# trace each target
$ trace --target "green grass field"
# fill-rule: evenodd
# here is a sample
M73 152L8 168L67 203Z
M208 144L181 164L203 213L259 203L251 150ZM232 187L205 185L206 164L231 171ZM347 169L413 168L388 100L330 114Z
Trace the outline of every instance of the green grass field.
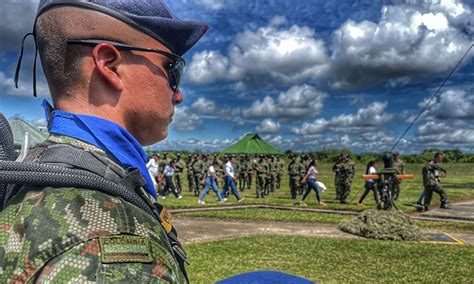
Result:
M474 275L474 250L472 246L439 245L420 243L406 243L383 241L355 240L344 240L285 236L257 236L224 241L220 241L189 245L185 247L190 257L191 265L189 269L191 283L209 283L241 273L259 270L276 270L304 277L319 283L453 283L473 283Z
M364 201L365 207L363 208L357 207L357 202L364 190L364 180L360 177L366 167L361 164L356 164L357 170L356 177L354 181L352 192L348 199L352 203L347 205L341 204L335 199L334 175L331 170L332 164L321 164L317 167L320 173L318 179L327 185L328 190L322 193L322 200L327 204L326 208L341 209L362 210L368 208L375 207L373 195L369 194ZM470 199L474 198L474 169L471 164L457 164L454 163L442 165L448 172L448 176L443 179L443 187L447 190L450 201L453 202L465 199ZM413 180L403 180L400 198L397 204L399 208L408 213L415 211L414 203L423 189L421 175L422 164L407 164L407 173L411 173L415 175ZM286 174L283 176L282 189L273 193L268 198L262 199L255 198L255 180L253 181L252 188L241 193L242 196L246 198L243 204L260 204L290 206L298 206L298 202L301 198L301 195L295 200L290 199L288 178ZM168 208L181 208L194 207L198 206L196 197L191 193L187 191L188 186L185 177L184 189L183 193L184 198L180 200L175 199L171 194L167 199L159 201ZM206 203L204 206L214 206L218 205L216 197L211 190L205 199ZM311 207L318 208L314 192L307 199L307 204ZM435 193L432 202L432 206L439 206L439 196ZM235 197L231 196L226 204L237 204ZM222 190L222 182L220 187Z
M192 264L189 270L192 283L209 283L241 273L258 270L276 270L293 274L324 283L444 283L474 283L474 246L441 245L425 243L406 243L385 241L328 239L294 236L257 236L187 245L185 246ZM335 224L354 216L270 209L240 209L234 210L179 213L181 217L198 217L249 222L303 222L312 224L325 223ZM357 207L357 201L363 191L364 182L361 177L363 165L357 165L358 172L354 183L349 205L341 205L335 200L334 177L330 164L322 164L317 168L320 172L319 179L327 185L328 190L322 194L322 200L328 204L325 208L360 210L376 207L372 195L367 196L364 208ZM474 198L474 170L470 164L445 164L448 176L442 180L451 202ZM251 190L246 190L240 194L246 198L242 203L237 203L232 195L226 205L259 204L297 207L301 196L296 200L290 200L288 177L284 174L282 189L271 194L267 199L255 199L255 181ZM404 212L412 213L416 210L413 204L422 190L421 171L423 165L407 164L407 172L415 175L415 179L403 182L401 196L397 204ZM206 205L197 205L197 198L187 191L187 184L184 184L184 198L180 200L170 197L159 201L169 208L179 208L219 206L213 191L205 198ZM473 224L458 223L417 221L417 224L429 230L474 233ZM306 201L310 208L319 208L313 192ZM435 194L432 203L433 207L439 206L439 197Z

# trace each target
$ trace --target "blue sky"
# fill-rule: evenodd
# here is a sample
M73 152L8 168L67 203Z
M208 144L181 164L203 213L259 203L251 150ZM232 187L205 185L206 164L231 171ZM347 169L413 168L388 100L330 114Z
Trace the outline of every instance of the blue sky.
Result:
M159 149L186 149L219 150L229 145L247 132L257 132L268 141L283 150L309 151L331 148L347 148L357 152L386 150L405 129L446 75L473 42L474 34L474 0L446 0L341 1L303 0L294 1L272 0L242 1L234 0L168 0L168 5L179 17L207 22L210 26L209 32L185 57L187 65L182 88L186 99L177 109L168 139L152 147ZM474 152L474 75L473 50L464 63L397 147L402 153L416 152L430 147L460 149ZM0 13L0 110L8 117L21 117L37 125L43 124L41 105L42 98L33 98L31 94L31 52L26 55L20 89L14 90L12 80L21 36L30 30L37 3L33 1L7 1ZM41 76L38 88L42 97L49 98L45 80Z

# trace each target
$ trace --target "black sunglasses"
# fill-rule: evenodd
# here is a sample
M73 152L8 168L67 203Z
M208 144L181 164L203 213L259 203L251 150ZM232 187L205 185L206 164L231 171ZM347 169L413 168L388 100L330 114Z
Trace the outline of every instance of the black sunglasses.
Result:
M102 43L108 43L114 46L118 49L123 50L132 51L151 52L160 54L165 56L173 61L173 62L166 67L168 75L169 84L171 89L176 92L178 89L182 74L184 69L185 63L184 59L178 55L158 49L152 48L137 47L118 42L106 40L67 40L67 44L78 44L91 46L95 46Z

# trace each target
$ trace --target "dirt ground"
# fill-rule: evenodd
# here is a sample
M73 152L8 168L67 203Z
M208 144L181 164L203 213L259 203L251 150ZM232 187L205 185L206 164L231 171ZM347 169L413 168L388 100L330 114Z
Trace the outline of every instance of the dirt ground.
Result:
M280 235L292 235L347 239L362 239L362 238L340 231L335 224L307 223L297 223L299 224L280 222L250 222L219 220L213 219L178 217L173 217L173 223L176 227L178 231L180 239L184 244L230 239L263 234ZM474 235L463 233L449 233L453 236L461 240L466 244L474 245Z

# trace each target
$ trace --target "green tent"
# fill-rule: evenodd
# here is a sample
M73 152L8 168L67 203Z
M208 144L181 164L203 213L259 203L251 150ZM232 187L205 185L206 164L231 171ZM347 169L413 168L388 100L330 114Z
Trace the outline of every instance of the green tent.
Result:
M258 134L254 133L248 133L240 140L223 151L223 153L230 154L258 154L262 153L263 154L282 154L282 152L269 144L261 138Z
M29 139L29 143L30 147L34 147L36 145L41 143L47 139L48 133L42 131L35 127L20 119L9 120L9 123L12 129L14 139L15 149L20 149L24 139L25 133L28 132Z

